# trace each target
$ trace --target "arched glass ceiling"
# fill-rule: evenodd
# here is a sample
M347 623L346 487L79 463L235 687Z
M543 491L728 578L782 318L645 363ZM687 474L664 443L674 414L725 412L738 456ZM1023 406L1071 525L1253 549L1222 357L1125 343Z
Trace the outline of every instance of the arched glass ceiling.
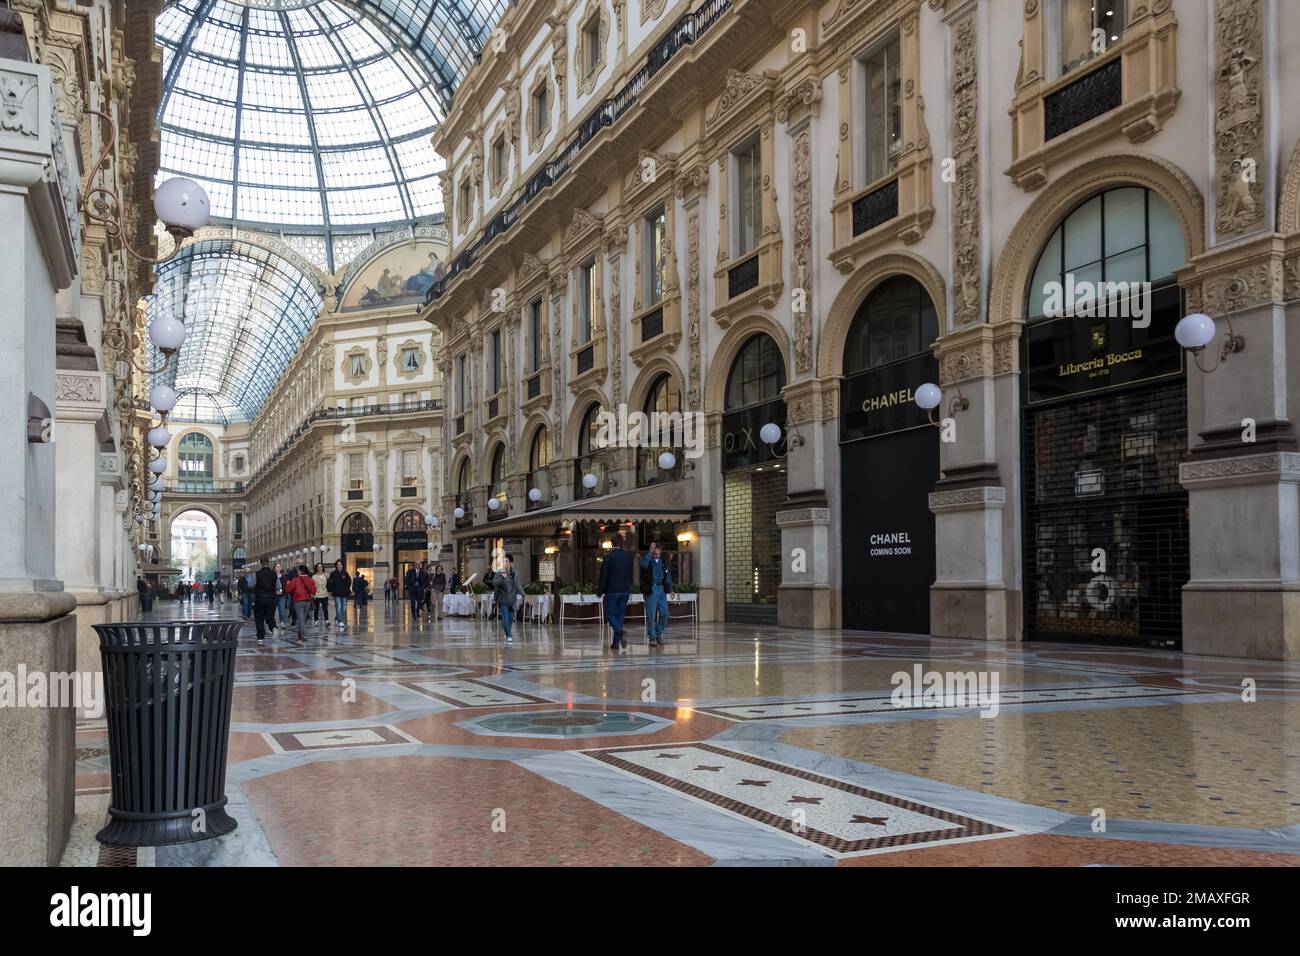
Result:
M315 282L284 257L246 240L219 239L193 243L159 268L155 292L148 298L147 321L164 314L180 320L187 326L184 344L165 372L154 376L153 383L166 382L182 395L172 415L176 420L227 423L253 420L324 306ZM150 368L162 365L160 354L150 345Z
M290 233L353 233L367 226L425 220L443 211L436 175L442 168L429 136L446 112L453 91L477 57L506 0L175 0L158 17L156 33L163 50L165 84L159 119L162 135L161 179L180 174L196 180L209 192L214 218ZM336 267L333 243L326 241L328 270Z

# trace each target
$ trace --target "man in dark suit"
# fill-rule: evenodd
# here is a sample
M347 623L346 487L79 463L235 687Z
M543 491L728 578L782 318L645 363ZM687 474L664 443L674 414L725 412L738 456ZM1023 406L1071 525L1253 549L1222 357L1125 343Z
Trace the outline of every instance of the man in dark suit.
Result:
M420 619L420 610L423 603L428 585L428 577L422 565L416 563L406 572L404 584L411 611L412 621L417 624Z
M606 619L613 631L612 650L627 646L624 634L624 617L632 585L634 557L625 547L625 534L620 532L613 547L605 556L601 564L597 593L603 600Z

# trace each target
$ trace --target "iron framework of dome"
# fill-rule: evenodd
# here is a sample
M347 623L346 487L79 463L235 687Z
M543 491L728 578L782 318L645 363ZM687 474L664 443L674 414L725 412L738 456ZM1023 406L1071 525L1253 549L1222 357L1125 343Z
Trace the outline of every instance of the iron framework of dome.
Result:
M286 257L248 240L215 239L192 243L159 268L155 291L147 300L147 321L164 314L182 321L186 328L186 338L175 359L150 382L170 384L181 396L172 414L177 421L227 423L251 421L258 413L324 306L315 280ZM151 368L162 366L162 355L150 345Z
M156 33L164 54L164 93L159 112L162 146L160 179L178 175L194 179L208 192L214 218L277 234L310 260L331 273L386 227L433 219L443 211L437 177L442 168L429 139L446 112L454 90L478 56L507 3L502 0L173 0L158 17Z

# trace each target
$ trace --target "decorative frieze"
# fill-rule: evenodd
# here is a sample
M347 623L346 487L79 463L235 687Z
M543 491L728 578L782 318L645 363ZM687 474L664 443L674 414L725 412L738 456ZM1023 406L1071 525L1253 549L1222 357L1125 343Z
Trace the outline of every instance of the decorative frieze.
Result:
M1263 182L1265 167L1264 144L1263 62L1264 52L1262 0L1219 0L1216 9L1215 147L1217 176L1216 229L1220 237L1236 236L1263 225L1265 215Z
M1185 486L1198 483L1214 483L1218 484L1247 483L1262 477L1289 482L1300 482L1300 453L1290 452L1273 453L1232 458L1221 458L1190 462L1180 464L1180 483Z
M957 23L954 32L951 93L953 158L955 162L955 180L953 184L953 317L954 325L960 326L979 321L981 317L982 291L980 241L981 231L978 100L978 61L975 11Z
M792 156L793 200L793 244L792 271L794 278L792 297L795 331L794 340L796 373L807 373L812 367L813 292L812 271L812 184L811 125L806 122L793 133Z
M1006 488L999 486L982 486L939 492L929 493L929 509L934 513L1004 507L1006 500Z

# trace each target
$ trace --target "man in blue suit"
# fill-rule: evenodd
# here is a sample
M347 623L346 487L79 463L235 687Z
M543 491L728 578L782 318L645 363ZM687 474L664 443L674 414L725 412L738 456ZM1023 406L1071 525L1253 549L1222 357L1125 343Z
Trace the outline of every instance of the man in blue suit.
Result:
M612 650L627 646L624 634L624 617L631 591L633 570L633 555L625 549L625 534L620 532L612 549L607 553L602 561L596 593L603 598L606 620L613 631Z
M650 646L662 646L664 630L669 618L667 595L673 593L673 583L667 563L657 542L651 542L649 551L640 558L641 576L641 589L645 599L647 637Z

